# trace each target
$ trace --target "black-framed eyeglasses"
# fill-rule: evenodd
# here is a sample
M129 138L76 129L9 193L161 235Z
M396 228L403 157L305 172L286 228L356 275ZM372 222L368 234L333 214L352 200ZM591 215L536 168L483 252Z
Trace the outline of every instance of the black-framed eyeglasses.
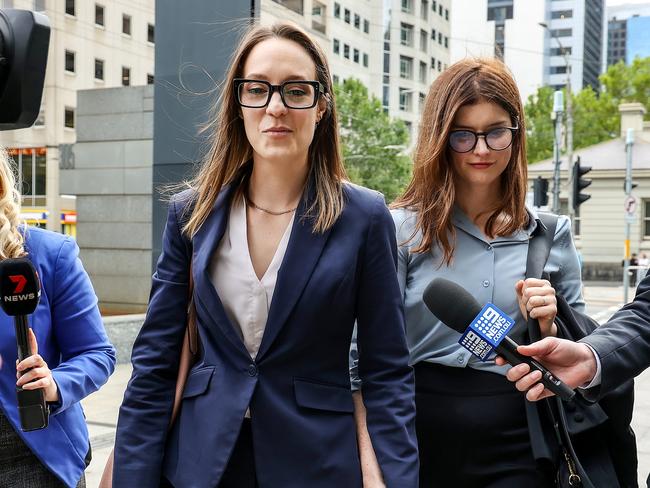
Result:
M234 85L237 101L240 106L250 108L261 108L265 107L269 104L274 92L278 91L283 103L287 108L294 109L308 109L315 106L321 94L325 93L324 87L319 81L309 80L288 80L278 85L274 85L265 80L243 79L234 79Z
M495 151L501 151L510 147L514 139L514 133L519 129L518 125L514 127L500 127L484 132L477 132L465 129L461 130L454 130L449 133L448 144L453 151L460 153L466 153L474 150L478 142L479 137L483 137L488 148Z

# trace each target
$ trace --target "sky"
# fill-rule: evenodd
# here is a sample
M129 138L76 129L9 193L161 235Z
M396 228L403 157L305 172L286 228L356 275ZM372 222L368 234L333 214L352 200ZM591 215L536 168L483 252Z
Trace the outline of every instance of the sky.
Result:
M609 6L617 6L625 4L649 4L650 2L647 0L606 0L606 5Z

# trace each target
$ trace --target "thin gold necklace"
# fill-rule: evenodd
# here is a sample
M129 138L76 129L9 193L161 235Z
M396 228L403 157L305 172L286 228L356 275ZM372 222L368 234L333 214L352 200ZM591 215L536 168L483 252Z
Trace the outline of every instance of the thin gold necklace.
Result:
M282 215L293 212L298 208L296 207L283 211L278 212L266 209L259 206L253 201L252 201L248 195L247 193L245 196L246 201L249 205L256 209L271 215L277 216Z

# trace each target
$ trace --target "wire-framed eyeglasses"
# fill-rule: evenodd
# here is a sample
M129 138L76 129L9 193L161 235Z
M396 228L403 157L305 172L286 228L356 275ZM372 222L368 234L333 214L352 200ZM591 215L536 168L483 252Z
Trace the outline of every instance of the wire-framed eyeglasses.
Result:
M265 107L269 104L273 94L276 90L280 94L281 100L286 107L292 109L308 109L315 106L321 94L325 93L324 87L319 81L311 80L288 80L278 85L274 85L265 80L243 79L238 78L234 80L234 85L237 101L240 106L250 108L261 108Z
M514 133L519 129L518 125L514 127L500 127L492 129L486 132L476 132L468 129L454 130L449 133L448 144L453 151L460 153L466 153L474 150L478 142L478 137L483 137L488 148L495 151L501 151L510 147L514 139Z

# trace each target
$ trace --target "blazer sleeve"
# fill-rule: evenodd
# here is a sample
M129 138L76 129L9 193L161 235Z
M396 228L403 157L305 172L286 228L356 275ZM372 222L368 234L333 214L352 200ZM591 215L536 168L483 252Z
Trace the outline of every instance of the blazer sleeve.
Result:
M564 216L559 216L558 223L552 247L550 251L548 262L558 263L557 273L552 273L551 278L552 283L558 294L562 295L569 305L580 312L584 312L585 304L582 295L582 286L581 273L578 255L573 240L570 220Z
M634 300L626 305L612 316L607 323L599 327L592 333L579 341L589 344L597 353L601 362L601 384L598 392L599 396L605 395L617 387L623 382L634 377L650 366L650 276L646 276L639 284Z
M113 476L113 487L159 488L165 442L173 403L176 380L187 318L189 270L191 255L191 245L181 232L178 217L177 200L172 200L169 207L167 220L163 236L162 249L152 281L152 286L146 318L133 346L132 355L133 373L126 390L120 410L116 436Z
M418 486L418 456L415 431L414 379L412 368L408 365L409 356L406 342L402 298L396 274L397 253L394 224L382 196L378 195L370 221L361 268L357 309L357 328L358 370L362 385L363 400L367 411L367 424L372 443L387 486L397 488Z
M114 349L107 337L97 304L97 299L89 279L78 257L79 249L74 240L68 237L63 242L59 250L54 270L51 306L52 327L61 355L61 361L52 371L52 375L57 385L59 393L59 401L50 412L55 415L65 410L102 386L113 372L116 358Z

